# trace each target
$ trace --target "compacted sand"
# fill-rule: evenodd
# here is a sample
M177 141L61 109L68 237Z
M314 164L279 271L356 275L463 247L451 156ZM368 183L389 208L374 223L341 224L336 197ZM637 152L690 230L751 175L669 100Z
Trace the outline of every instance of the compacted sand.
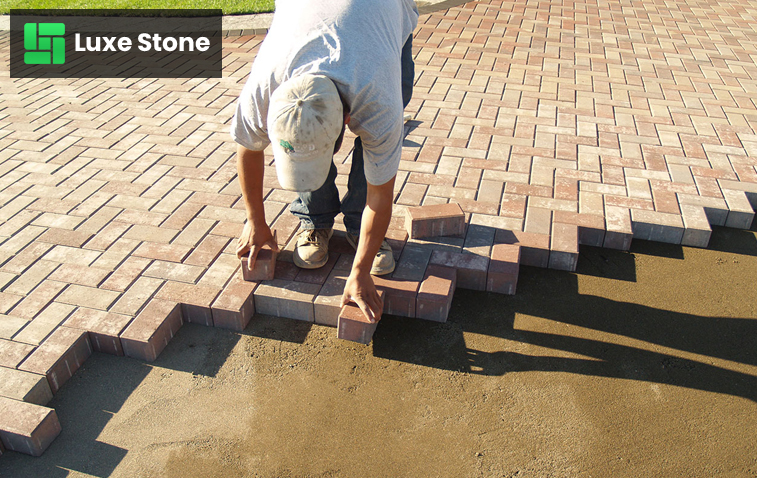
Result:
M95 354L52 401L65 430L41 459L8 453L0 458L0 476L232 477L237 476L283 477L294 476L394 477L695 476L757 477L757 226L751 231L716 230L708 251L636 241L630 253L582 247L577 274L523 267L516 297L458 290L449 322L442 324L386 316L369 347L338 341L334 329L257 315L244 334L186 325L154 364Z

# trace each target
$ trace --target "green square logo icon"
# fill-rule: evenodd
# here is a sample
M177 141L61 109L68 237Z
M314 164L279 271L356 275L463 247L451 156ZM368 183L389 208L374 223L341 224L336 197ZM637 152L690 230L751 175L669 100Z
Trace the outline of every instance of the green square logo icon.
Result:
M65 24L61 23L26 23L24 26L24 48L26 51L24 55L24 63L37 65L50 64L64 64L65 62Z

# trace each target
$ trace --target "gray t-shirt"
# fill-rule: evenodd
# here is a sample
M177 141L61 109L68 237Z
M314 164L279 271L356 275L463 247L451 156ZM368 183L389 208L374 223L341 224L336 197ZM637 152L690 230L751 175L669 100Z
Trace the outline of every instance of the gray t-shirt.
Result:
M363 140L366 179L370 184L381 185L390 180L398 170L401 153L403 122L400 61L402 47L417 25L418 13L414 0L277 0L273 22L254 62L248 79L240 96L231 126L231 134L235 141L250 150L259 151L265 149L269 142L267 131L267 116L270 95L281 83L292 77L307 73L325 75L331 79L350 108L349 129Z

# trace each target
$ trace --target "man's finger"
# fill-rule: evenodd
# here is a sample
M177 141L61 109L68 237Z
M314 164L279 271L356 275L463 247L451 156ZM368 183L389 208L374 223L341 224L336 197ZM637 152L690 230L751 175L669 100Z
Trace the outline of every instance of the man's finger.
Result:
M271 246L272 251L279 253L279 248L277 238L277 231L275 230L274 229L273 234L271 241L269 241L269 245Z
M381 316L382 308L378 295L376 293L375 297L371 297L367 304L370 308L373 316L372 322L377 320Z
M356 298L355 301L363 313L368 319L372 323L376 322L376 316L373 310L366 302L361 299Z
M239 259L240 258L246 254L249 250L249 245L240 238L237 245L236 252L236 253Z
M254 268L259 250L259 246L253 246L250 250L250 252L248 258L248 269L251 270Z
M237 249L237 254L238 258L241 258L246 255L249 251L249 246L244 246Z

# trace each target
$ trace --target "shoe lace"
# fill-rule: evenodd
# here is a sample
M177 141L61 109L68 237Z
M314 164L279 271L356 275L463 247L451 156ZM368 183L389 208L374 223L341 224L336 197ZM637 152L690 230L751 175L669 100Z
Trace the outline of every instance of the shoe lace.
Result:
M313 229L305 231L304 242L306 244L316 244L321 241L322 241L325 235L322 231Z

